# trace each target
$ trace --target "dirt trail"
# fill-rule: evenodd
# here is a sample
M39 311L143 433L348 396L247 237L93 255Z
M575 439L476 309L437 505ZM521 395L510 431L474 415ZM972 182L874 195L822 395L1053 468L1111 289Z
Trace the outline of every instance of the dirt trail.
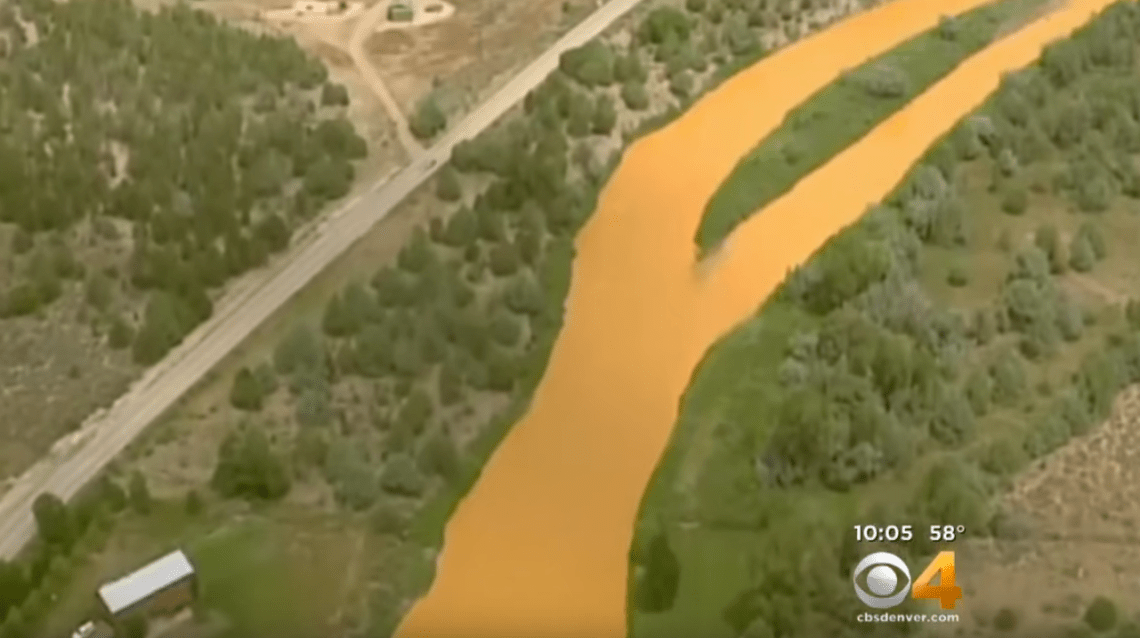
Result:
M348 52L359 72L382 104L395 123L399 140L413 163L424 153L424 148L411 133L409 123L402 110L379 74L368 58L364 50L364 45L368 38L376 32L379 24L387 18L387 11L391 3L386 0L381 0L373 5L358 18L348 44ZM384 30L402 28L405 25L388 23Z
M428 595L415 606L397 633L405 638L625 637L627 554L640 499L676 420L679 399L704 351L718 338L748 316L793 266L804 261L826 238L857 219L867 205L881 199L934 140L996 87L1003 72L1031 63L1045 42L1064 36L1110 0L1079 0L989 48L742 226L709 268L695 268L694 233L708 199L742 156L780 123L787 111L846 70L936 25L940 16L958 14L986 3L982 0L895 0L779 51L740 74L695 105L680 120L634 145L602 194L597 212L580 234L565 324L531 408L489 460L482 476L450 521L436 579Z

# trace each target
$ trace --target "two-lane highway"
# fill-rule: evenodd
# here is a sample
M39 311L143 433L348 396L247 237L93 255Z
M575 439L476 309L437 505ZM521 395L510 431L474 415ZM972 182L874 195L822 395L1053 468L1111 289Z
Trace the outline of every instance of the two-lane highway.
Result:
M434 173L449 157L454 145L485 130L557 68L560 53L584 44L638 4L641 0L611 0L570 31L406 168L332 215L318 232L296 244L284 259L279 259L266 271L255 273L239 282L219 304L214 316L192 333L178 348L150 370L108 410L89 419L73 442L59 447L22 476L0 499L0 558L11 558L33 537L35 526L30 507L36 495L47 491L69 499L146 428L178 400L258 326Z

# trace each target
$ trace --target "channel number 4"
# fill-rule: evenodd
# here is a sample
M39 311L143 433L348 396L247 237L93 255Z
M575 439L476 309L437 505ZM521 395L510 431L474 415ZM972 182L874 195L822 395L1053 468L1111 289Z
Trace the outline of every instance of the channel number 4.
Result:
M913 599L930 600L938 600L942 610L953 610L956 606L956 602L963 597L961 586L956 586L955 553L951 551L941 551L913 582L912 589L912 595ZM931 583L937 575L940 582L936 585Z

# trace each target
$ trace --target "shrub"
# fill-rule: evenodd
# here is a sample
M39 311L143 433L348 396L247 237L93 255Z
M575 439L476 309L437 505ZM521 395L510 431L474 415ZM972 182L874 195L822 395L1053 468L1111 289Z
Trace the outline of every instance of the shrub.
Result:
M465 247L471 245L478 235L478 225L476 215L468 208L462 207L448 218L444 234L445 239L447 244L453 247Z
M1006 607L1002 607L996 614L993 620L993 625L995 629L1006 632L1014 630L1017 626L1018 622L1018 618L1013 609Z
M963 267L959 266L952 266L949 270L947 276L947 281L949 285L956 287L963 287L969 283L969 278L967 273Z
M418 226L414 229L408 242L402 247L397 256L397 264L401 270L411 273L421 273L433 259L434 255L431 247L430 238L422 226Z
M680 42L687 41L690 35L691 25L688 17L678 9L666 6L656 8L647 15L640 27L638 35L643 39L653 44L660 44L669 40Z
M1085 222L1078 228L1077 235L1083 236L1088 243L1093 253L1094 257L1098 260L1104 259L1107 255L1107 244L1099 226L1089 222Z
M230 404L239 410L255 412L261 410L263 402L263 394L259 383L252 372L248 367L242 367L235 376L230 393Z
M440 367L438 378L438 395L441 404L445 406L453 405L463 398L463 390L462 379L455 366L446 363Z
M618 57L615 61L614 74L615 80L623 84L633 81L640 83L644 83L648 76L636 49L623 56Z
M975 370L967 378L964 389L966 398L976 416L984 416L988 411L992 393L992 380L987 371Z
M315 387L302 388L297 398L294 413L295 418L300 425L307 427L319 427L324 426L331 422L333 416L330 402L331 398L327 388Z
M617 122L617 113L612 98L605 94L599 96L595 105L592 130L594 134L601 135L606 135L610 134Z
M34 500L32 509L40 537L47 543L68 546L74 541L74 524L71 513L59 497L50 493L42 493Z
M1009 229L1002 229L998 237L995 246L1002 252L1007 253L1011 251L1013 242L1011 233Z
M114 350L121 350L131 345L134 339L134 332L130 325L125 322L120 316L116 315L111 319L110 327L108 331L108 346Z
M1026 189L1021 186L1011 185L1006 187L1002 195L1001 206L1002 210L1008 214L1013 215L1022 215L1025 211L1028 201L1028 197Z
M958 39L961 30L959 18L951 16L943 16L940 20L938 26L938 34L941 39L948 41L954 41Z
M321 98L321 104L325 106L345 106L349 104L349 95L347 89L342 85L330 82L326 82L322 87Z
M1069 263L1073 270L1083 273L1091 271L1095 264L1095 254L1091 245L1086 237L1078 233L1073 238L1070 245L1069 252L1070 257Z
M423 431L433 412L433 405L429 396L421 389L416 389L411 392L398 412L396 418L397 426L416 435Z
M623 85L621 92L621 97L627 108L634 111L642 111L649 107L649 97L645 88L642 84L635 82L628 82Z
M571 98L566 133L575 138L585 137L591 133L594 103L584 94L575 92Z
M453 202L457 201L462 197L462 192L456 171L448 164L441 168L437 174L437 180L436 189L437 195L442 201Z
M1086 610L1083 618L1087 625L1094 630L1100 632L1106 631L1114 627L1118 619L1118 615L1117 608L1114 602L1103 596L1097 596L1090 604Z
M231 432L220 445L217 464L211 480L212 487L224 497L241 497L252 499L275 500L287 494L291 486L288 473L284 464L273 452L264 434L258 429L246 429L241 433Z
M691 74L687 71L681 71L672 75L670 79L670 90L672 94L681 100L690 96L694 88L694 83Z
M443 431L428 438L420 454L420 465L424 472L439 476L450 483L459 480L461 467L459 451L452 438Z
M889 99L901 97L907 93L909 81L905 73L895 66L884 64L874 64L857 72L855 79L861 89L872 97Z
M381 473L380 480L381 487L386 491L396 495L413 497L421 495L426 486L424 479L413 460L405 454L396 454L388 459Z
M499 392L508 392L513 389L516 375L519 371L518 363L507 354L496 349L491 352L486 364L487 372L487 388Z
M520 258L518 250L513 243L507 242L501 242L493 246L490 251L489 258L489 264L491 272L496 276L501 277L511 276L517 272L520 265Z
M355 174L352 164L344 160L337 160L328 156L324 156L307 167L304 172L303 183L305 192L309 195L324 200L335 200L348 193Z
M522 331L520 322L511 313L504 311L495 312L491 320L489 328L491 336L496 342L506 347L512 347L518 344Z
M391 503L382 501L374 507L370 517L370 524L373 531L378 534L388 536L403 537L406 531L408 522L400 510Z
M327 476L334 487L336 497L338 501L354 511L362 511L373 505L378 497L378 481L374 471L357 448L349 441L342 439L335 442L330 448L325 470Z
M559 68L568 76L585 86L605 86L611 84L614 78L614 63L613 54L609 46L600 40L592 40L583 46L563 52L559 61Z
M419 103L409 122L409 129L415 137L421 140L428 140L444 130L447 124L447 119L434 97L429 95Z
M1009 436L998 436L983 449L978 460L979 466L985 471L997 476L1009 476L1021 470L1024 466L1028 459L1026 452L1015 437Z
M274 368L268 362L263 362L256 367L253 371L253 376L257 383L263 397L269 396L276 392L279 386L278 380Z

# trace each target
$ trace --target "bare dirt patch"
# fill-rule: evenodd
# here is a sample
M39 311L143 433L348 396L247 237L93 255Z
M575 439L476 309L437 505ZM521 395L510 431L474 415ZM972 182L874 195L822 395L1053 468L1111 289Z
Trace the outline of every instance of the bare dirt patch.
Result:
M1010 608L1018 618L1019 635L1050 638L1076 623L1091 599L1101 594L1115 600L1125 618L1140 610L1140 386L1134 386L1122 392L1108 421L1085 437L1079 438L1039 462L1016 481L1001 503L1009 522L1008 536L1001 540L968 540L955 548L965 595L959 606L962 622L950 632L931 632L939 635L992 636L992 622L999 609Z
M0 334L0 441L0 476L15 475L30 467L56 440L79 425L83 418L123 392L134 377L135 371L127 353L107 351L101 338L86 325L75 323L72 319L82 301L76 296L60 300L44 317L7 320Z
M371 61L405 113L412 113L417 103L434 90L438 92L439 103L454 119L495 89L535 55L595 7L593 2L586 0L564 3L560 0L534 0L530 2L512 2L505 0L462 0L454 3L457 10L452 17L440 23L401 32L383 32L372 36L366 46Z

